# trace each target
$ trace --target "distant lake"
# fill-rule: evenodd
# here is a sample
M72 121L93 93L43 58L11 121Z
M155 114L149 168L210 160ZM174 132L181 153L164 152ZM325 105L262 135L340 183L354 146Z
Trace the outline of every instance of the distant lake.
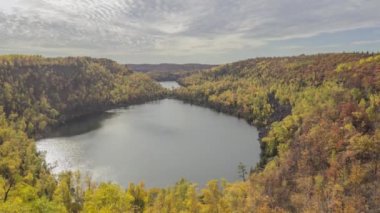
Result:
M161 81L158 83L160 83L162 87L169 89L175 89L181 87L176 81Z
M79 170L85 173L90 173L96 181L112 181L127 186L129 182L137 183L143 180L148 187L164 187L175 183L182 177L200 184L205 184L209 179L222 178L232 181L239 179L237 171L238 163L242 162L248 166L254 166L259 161L260 149L257 130L242 120L201 107L183 103L177 100L167 99L110 111L70 122L53 132L50 137L37 142L38 151L46 151L46 159L48 163L57 165L52 171L56 173L65 170Z

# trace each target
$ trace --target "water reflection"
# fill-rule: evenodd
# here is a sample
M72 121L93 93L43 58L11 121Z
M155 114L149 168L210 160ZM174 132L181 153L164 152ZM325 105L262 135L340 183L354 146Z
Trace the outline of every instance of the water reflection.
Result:
M240 161L249 166L253 166L258 162L260 154L260 147L257 140L258 134L256 129L248 125L245 121L201 107L182 103L182 101L167 99L159 101L133 106L126 109L115 110L102 114L69 123L57 131L53 137L38 141L37 146L39 151L46 151L46 159L48 163L57 163L58 167L53 170L53 172L78 169L85 173L89 172L95 180L104 181L114 181L125 186L130 182L144 181L148 187L163 187L173 184L182 177L200 184L205 184L208 180L216 178L225 178L231 181L239 179L237 172L237 167Z
M102 127L102 123L107 119L109 119L113 117L116 113L112 111L108 111L106 112L102 112L81 117L72 120L54 129L48 134L47 135L48 138L65 137L69 137L79 135L96 130Z

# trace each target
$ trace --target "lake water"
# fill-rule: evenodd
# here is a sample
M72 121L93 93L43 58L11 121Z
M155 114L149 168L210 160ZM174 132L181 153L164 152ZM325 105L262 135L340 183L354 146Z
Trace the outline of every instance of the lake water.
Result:
M182 178L204 185L209 179L222 178L232 181L239 179L237 171L238 163L242 162L248 166L254 166L259 160L260 149L257 130L242 120L201 107L187 104L177 100L169 99L133 106L123 109L118 109L70 122L53 132L49 138L37 141L37 150L46 152L46 159L49 164L57 164L52 172L57 173L64 170L79 170L85 173L90 173L96 181L112 181L127 186L129 182L135 182L144 181L148 187L163 187L173 184Z
M158 83L160 83L162 87L169 89L175 89L181 87L176 81L161 81Z

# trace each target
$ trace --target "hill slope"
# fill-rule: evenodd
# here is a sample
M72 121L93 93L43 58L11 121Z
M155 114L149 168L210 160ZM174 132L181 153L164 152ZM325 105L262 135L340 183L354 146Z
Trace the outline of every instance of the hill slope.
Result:
M6 115L16 119L21 118L25 120L26 124L26 130L29 135L43 131L48 126L58 121L62 121L77 116L102 110L120 105L124 105L143 102L154 99L163 94L163 89L148 77L142 74L136 74L130 71L123 66L107 59L94 59L86 57L52 58L45 58L38 56L24 56L10 55L0 57L0 103Z
M4 56L0 57L0 139L0 206L2 212L198 212L377 212L380 208L380 55L362 54L321 54L321 55L274 58L257 58L220 66L208 71L199 72L180 80L183 87L170 94L180 99L209 107L244 118L260 128L263 153L262 160L246 181L231 183L224 181L211 180L206 186L200 188L182 179L173 186L163 189L145 189L143 182L137 185L131 184L126 190L113 183L95 183L78 173L68 172L60 174L57 179L52 175L41 154L36 152L33 141L30 137L59 121L81 114L123 104L132 104L163 97L168 93L144 74L135 74L110 60L83 58L61 58L49 59L33 56ZM243 177L246 170L242 164L239 171Z
M253 209L267 208L275 211L284 210L295 212L354 212L379 210L380 192L378 188L380 184L380 173L378 167L380 160L380 55L358 54L321 54L321 55L274 58L260 58L242 61L221 66L210 71L196 74L181 80L184 87L176 91L176 97L186 101L211 107L217 110L240 116L261 127L261 138L263 151L262 161L255 172L251 174L248 190L247 206Z
M165 63L161 64L128 64L127 67L132 70L138 72L143 72L147 74L153 78L159 81L172 81L190 75L191 73L212 68L213 67L215 67L215 65L198 64L172 64Z

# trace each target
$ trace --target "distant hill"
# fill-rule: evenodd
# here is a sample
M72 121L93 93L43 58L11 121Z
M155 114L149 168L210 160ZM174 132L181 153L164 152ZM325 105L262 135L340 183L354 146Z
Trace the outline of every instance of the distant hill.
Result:
M127 64L128 68L134 71L141 72L149 72L153 71L164 72L168 72L187 71L195 71L212 68L213 67L217 65L197 64L177 64L163 63L161 64Z
M180 78L185 77L192 73L197 71L209 69L218 65L196 64L175 64L163 63L161 64L127 64L126 66L131 70L138 72L142 72L146 73L154 79L159 81L172 80L176 80Z

